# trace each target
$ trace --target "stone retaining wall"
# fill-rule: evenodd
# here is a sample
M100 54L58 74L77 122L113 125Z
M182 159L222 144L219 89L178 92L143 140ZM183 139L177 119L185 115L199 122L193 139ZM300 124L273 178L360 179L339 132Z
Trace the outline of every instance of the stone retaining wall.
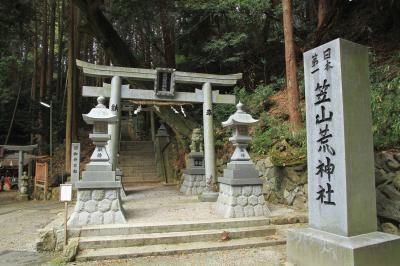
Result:
M375 177L378 219L381 227L384 231L395 233L399 232L400 218L400 152L383 151L375 154ZM277 167L273 165L268 157L255 160L256 169L260 172L260 177L265 180L263 187L263 192L268 202L284 204L300 209L307 209L307 195L308 191L307 184L307 166L303 165L287 167Z

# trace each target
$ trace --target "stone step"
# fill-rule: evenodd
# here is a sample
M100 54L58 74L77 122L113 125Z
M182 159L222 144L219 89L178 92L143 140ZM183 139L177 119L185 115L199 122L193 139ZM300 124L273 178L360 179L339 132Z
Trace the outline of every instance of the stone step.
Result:
M149 145L151 144L152 146L154 142L150 140L151 141L142 140L144 141L122 141L120 142L122 147L122 145Z
M290 222L280 219L264 217L248 217L246 218L216 219L211 220L195 221L164 222L141 223L131 224L96 225L82 227L80 237L98 236L123 235L153 233L179 232L188 231L196 231L212 229L237 228L244 227L255 227L266 226L272 224L286 224Z
M156 162L154 158L150 159L150 158L148 159L140 159L128 161L128 160L119 161L118 165L121 166L121 165L127 167L136 167L149 168L149 166L157 165L156 164Z
M286 243L286 240L282 238L278 239L262 237L254 237L252 238L234 239L227 241L216 241L198 242L175 244L166 244L143 246L125 247L111 248L89 249L83 250L77 255L76 260L79 261L83 261L107 259L112 259L129 258L149 256L169 255L202 252L221 250L226 250L248 248L282 245Z
M124 182L123 181L123 185L125 189L130 187L134 187L141 186L145 184L153 184L162 182L161 179L148 179L146 180L140 180Z
M120 167L123 172L124 176L132 176L128 173L133 173L135 176L139 174L157 174L157 171L155 167L148 167L130 166L120 166Z
M146 156L148 155L139 156L135 155L136 156L129 156L119 157L119 163L126 164L124 163L136 164L134 163L139 164L142 162L155 162L155 156L151 155Z
M147 145L125 145L121 144L120 146L120 150L153 150L154 152L154 146L153 144Z
M173 244L193 242L218 241L224 233L224 231L229 232L230 237L234 239L241 238L245 238L261 236L268 236L276 233L276 229L269 226L262 226L258 227L235 228L221 229L216 229L196 231L172 232L125 235L81 237L79 241L79 247L82 249L105 248L127 247L132 246L154 245L161 244Z
M131 179L124 181L123 182L124 187L137 186L138 184L147 183L157 183L161 182L161 179L157 178L152 178L154 179Z
M139 142L121 142L120 146L120 149L139 149L146 148L154 149L154 145L152 141L148 142L143 142L145 143Z
M156 179L158 176L157 172L149 172L131 171L124 171L124 169L122 169L123 173L123 180L127 180L130 178L134 179L138 178L147 179Z
M156 162L153 158L152 160L148 160L134 161L127 161L129 160L120 161L118 165L120 167L127 167L148 168L155 168L156 166Z
M154 151L148 151L144 150L136 151L129 150L127 151L121 151L119 157L120 158L135 157L140 157L144 156L149 157L153 156L154 158L155 154Z

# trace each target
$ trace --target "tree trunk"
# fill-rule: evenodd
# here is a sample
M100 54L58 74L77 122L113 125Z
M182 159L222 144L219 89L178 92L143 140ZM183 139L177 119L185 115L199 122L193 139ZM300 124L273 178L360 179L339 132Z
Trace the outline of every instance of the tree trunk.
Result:
M289 119L293 126L293 130L296 131L302 127L302 123L300 114L299 109L299 92L297 80L297 72L295 52L295 47L293 37L293 22L292 13L291 0L282 0L284 32L285 46L286 77L287 94L288 98L288 103Z
M99 3L101 1L78 0L74 0L75 5L79 8L82 13L86 18L88 24L92 32L96 37L101 44L106 53L111 59L114 65L133 67L134 66L139 66L139 62L138 62L129 48L121 38L115 30L112 25L107 19L100 8Z
M79 82L80 70L77 68L75 63L76 59L80 59L81 34L80 33L78 27L79 27L80 15L80 11L76 9L75 8L74 37L74 64L73 87L73 113L71 131L72 129L72 140L78 140L78 133L79 109Z
M68 60L67 83L67 101L66 124L65 149L65 170L68 174L70 172L71 160L71 154L72 129L71 127L72 125L73 105L73 94L74 76L73 78L75 65L74 44L74 24L75 20L74 15L74 6L71 0L70 5L70 9L69 16L70 20L69 27L69 32L68 55Z
M42 44L41 65L40 82L39 101L44 101L46 95L47 83L46 73L47 75L47 70L48 48L48 31L47 4L47 0L43 0L43 6L42 10L43 14L42 29ZM44 130L43 113L42 108L39 108L38 113L38 126L39 130L38 141L38 151L41 156L44 152L43 150L44 138L44 133L43 135Z
M49 54L48 66L47 79L47 93L48 99L52 100L53 90L53 82L54 62L54 54L55 34L55 28L56 8L56 1L54 0L50 0L50 25Z
M164 55L166 66L171 68L175 68L176 64L175 59L175 40L174 36L175 22L174 18L170 17L168 3L167 1L159 1L159 13L161 25L164 47Z
M60 98L60 96L62 88L63 81L62 74L63 70L62 66L63 46L63 23L64 9L64 5L65 1L61 0L61 4L59 9L58 28L58 45L57 72L57 81L56 92L56 96L57 102Z
M329 11L329 1L331 0L319 0L318 9L317 31L321 27L325 20Z
M43 0L43 7L42 12L43 12L42 33L42 45L41 66L40 87L40 100L44 100L45 94L46 96L47 82L46 76L47 72L47 68L48 50L48 33L47 4L47 0Z
M171 115L171 111L170 107L160 106L159 111L155 109L154 110L158 117L170 126L171 128L178 137L181 136L189 137L190 136L193 129L198 127L199 125L191 119L188 118L184 119L178 114L173 113L173 111Z
M30 110L32 115L31 118L31 144L35 143L35 138L37 138L37 134L33 133L35 126L36 121L35 117L37 112L36 111L37 86L38 68L38 60L37 56L38 52L38 32L37 13L36 0L33 1L34 22L34 26L33 47L33 72L32 76L31 93L31 97Z

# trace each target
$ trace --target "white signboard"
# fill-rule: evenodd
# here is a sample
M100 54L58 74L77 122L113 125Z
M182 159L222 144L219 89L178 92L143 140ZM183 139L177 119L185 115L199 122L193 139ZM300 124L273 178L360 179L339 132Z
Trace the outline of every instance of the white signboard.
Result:
M80 143L72 143L71 146L71 180L72 184L75 184L75 182L79 181L79 173L80 167L79 169L80 159Z
M61 184L60 187L60 201L63 202L67 202L72 200L72 184Z

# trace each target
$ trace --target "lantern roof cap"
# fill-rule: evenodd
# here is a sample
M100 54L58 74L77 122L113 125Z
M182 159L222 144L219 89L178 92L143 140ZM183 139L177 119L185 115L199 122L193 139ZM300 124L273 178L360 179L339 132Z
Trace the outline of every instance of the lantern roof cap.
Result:
M243 111L243 105L239 100L239 102L236 106L237 110L234 114L229 117L227 121L223 122L222 121L222 126L225 127L233 126L238 125L252 125L258 123L258 120L254 119L251 115Z
M88 114L82 114L84 121L88 124L94 124L100 122L110 123L114 123L117 122L117 115L113 114L105 105L105 99L102 95L97 98L98 105L97 103L96 107L92 108Z

